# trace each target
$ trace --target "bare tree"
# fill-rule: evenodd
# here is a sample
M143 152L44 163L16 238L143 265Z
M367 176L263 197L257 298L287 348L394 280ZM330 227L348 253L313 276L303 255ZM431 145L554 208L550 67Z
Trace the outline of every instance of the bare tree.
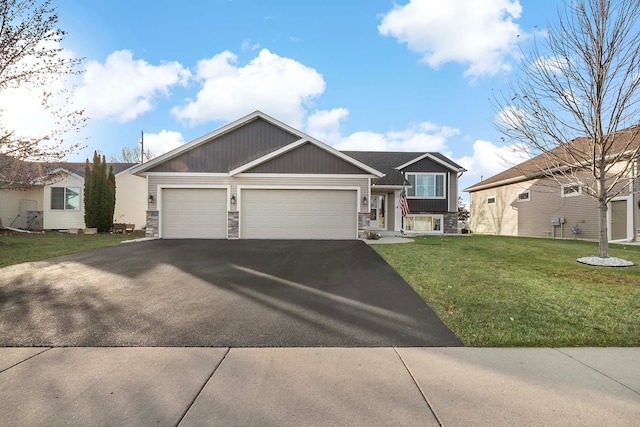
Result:
M140 149L136 148L132 148L127 146L123 146L119 154L115 155L111 155L109 159L110 162L135 163L141 163L140 153ZM144 152L144 160L147 161L155 157L155 156L148 148Z
M599 216L599 257L608 259L607 218L608 203L622 192L630 192L633 181L638 179L638 161L640 154L639 134L640 40L640 0L567 0L564 9L560 10L558 23L549 27L541 42L535 39L532 55L524 55L520 76L511 85L512 93L496 95L493 105L499 113L495 122L509 144L518 145L538 159L536 166L539 172L559 183L579 182L582 192L597 201Z
M43 135L26 137L16 133L15 129L8 129L2 120L2 111L0 111L0 182L22 184L34 179L38 169L31 161L58 161L80 148L80 143L69 143L63 139L70 132L77 131L87 123L82 110L74 109L71 104L71 89L67 88L52 90L52 87L61 86L52 83L81 72L76 69L82 60L69 57L59 45L66 33L58 27L58 15L50 0L0 0L0 91L22 88L29 88L32 92L41 94L41 104L50 113L54 123L53 128Z

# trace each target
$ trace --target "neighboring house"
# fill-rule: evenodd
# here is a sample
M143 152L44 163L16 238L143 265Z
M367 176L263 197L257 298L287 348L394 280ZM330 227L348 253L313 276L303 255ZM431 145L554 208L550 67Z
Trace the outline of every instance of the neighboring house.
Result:
M148 184L147 236L169 238L290 239L354 239L365 234L369 229L399 231L401 226L398 199L404 180L402 172L406 172L408 181L416 184L409 190L412 209L411 227L417 231L458 232L446 224L454 223L457 206L457 174L464 170L438 153L367 153L341 152L261 112L257 111L133 169L131 173L146 177Z
M599 219L597 202L585 193L586 189L584 184L594 179L585 174L576 173L573 179L558 175L558 180L544 174L556 169L557 165L551 166L547 156L542 154L469 187L463 190L470 193L470 229L476 233L518 236L566 238L571 237L597 240L599 236ZM608 239L612 241L628 241L637 240L640 236L640 210L638 193L640 182L634 182L633 178L640 169L640 159L636 159L634 168L629 172L629 178L624 180L616 187L621 191L608 205ZM579 138L569 142L570 144L581 143ZM561 154L562 147L558 147L556 157Z
M84 185L85 163L57 163L53 165L38 163L38 168L43 174L37 185L23 186L12 186L0 189L0 218L4 225L30 230L84 228ZM114 222L121 222L133 224L139 229L144 227L146 219L145 209L146 180L129 173L129 169L136 165L132 163L109 163L106 167L113 166L116 182L116 203L114 217Z

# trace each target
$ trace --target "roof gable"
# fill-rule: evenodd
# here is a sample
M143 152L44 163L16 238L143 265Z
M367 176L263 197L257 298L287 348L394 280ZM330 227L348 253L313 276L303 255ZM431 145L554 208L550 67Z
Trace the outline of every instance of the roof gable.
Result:
M142 165L132 168L131 173L136 174L148 172L196 172L234 174L244 172L287 152L306 142L310 143L329 154L342 159L365 172L377 176L382 176L382 173L367 165L347 156L327 145L259 111L253 113L173 150Z
M268 153L283 147L299 139L299 137L261 118L257 117L229 131L184 151L148 170L150 172L197 172L226 173L235 168L252 161Z
M244 171L246 173L265 173L310 174L370 174L370 171L365 170L349 162L310 142L306 141L295 148Z
M399 165L412 166L408 171L426 172L457 171L464 171L464 169L439 153L411 152L406 152L342 151L347 155L356 159L384 173L386 175L375 182L375 186L401 186L408 184L404 178L403 171L399 170ZM449 164L452 168L443 167L443 163ZM438 158L438 163L432 160Z
M250 114L189 142L177 148L132 169L133 174L152 171L157 172L183 172L187 171L198 172L226 172L260 157L265 154L306 136L301 132L259 111ZM217 153L227 157L218 161L217 165L214 158L213 170L207 168L204 163L212 158L199 158L198 154L209 156L213 156ZM211 145L198 153L189 154L189 152L203 145ZM248 142L251 147L244 147L242 142ZM219 147L215 147L214 141L221 143ZM252 146L256 151L251 154Z
M464 172L465 170L462 166L458 165L449 159L439 153L427 152L403 164L396 167L396 169L410 171L419 172L423 171L428 172L431 170L423 170L423 168L432 169L434 168L434 164L440 165L437 171L443 171ZM443 166L446 169L442 169Z

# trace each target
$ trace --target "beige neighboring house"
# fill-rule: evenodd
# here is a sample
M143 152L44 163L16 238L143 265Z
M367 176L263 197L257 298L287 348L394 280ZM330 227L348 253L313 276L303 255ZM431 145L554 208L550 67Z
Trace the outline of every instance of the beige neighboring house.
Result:
M559 238L574 238L598 240L599 234L599 219L597 202L585 193L589 175L576 174L571 178L563 176L557 180L545 174L545 165L549 164L544 155L539 155L465 189L470 195L470 228L474 233L513 236L546 237ZM640 237L640 181L637 177L640 170L640 158L636 158L632 169L628 174L629 178L619 183L620 193L608 204L608 237L610 241L637 241ZM581 139L576 139L569 143L576 143Z
M85 228L84 217L84 183L85 163L61 163L56 165L40 164L39 168L46 172L36 185L26 187L7 187L0 189L0 219L5 226L31 230L56 230L76 228ZM129 170L137 164L130 163L109 163L106 167L113 166L116 179L116 204L114 214L114 222L134 224L136 229L143 229L146 223L146 179L130 174Z

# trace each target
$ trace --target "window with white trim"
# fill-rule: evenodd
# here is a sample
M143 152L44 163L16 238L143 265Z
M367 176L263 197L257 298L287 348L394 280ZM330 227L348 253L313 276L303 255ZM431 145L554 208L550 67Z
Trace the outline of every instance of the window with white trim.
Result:
M561 187L561 196L564 197L569 197L581 195L583 190L581 185L574 183L570 183L572 184L563 184Z
M406 221L405 228L406 231L421 232L438 232L442 231L443 215L423 215L417 214L415 215L408 215L405 220Z
M495 205L496 203L496 198L495 196L491 196L487 198L487 204L490 205Z
M406 189L408 198L427 199L444 199L446 195L445 185L446 181L446 173L405 173L406 177L412 187Z
M52 210L80 210L80 187L51 187L51 201L50 206Z
M531 194L530 190L526 190L526 191L519 192L517 195L517 201L519 202L523 202L530 201L531 199Z

